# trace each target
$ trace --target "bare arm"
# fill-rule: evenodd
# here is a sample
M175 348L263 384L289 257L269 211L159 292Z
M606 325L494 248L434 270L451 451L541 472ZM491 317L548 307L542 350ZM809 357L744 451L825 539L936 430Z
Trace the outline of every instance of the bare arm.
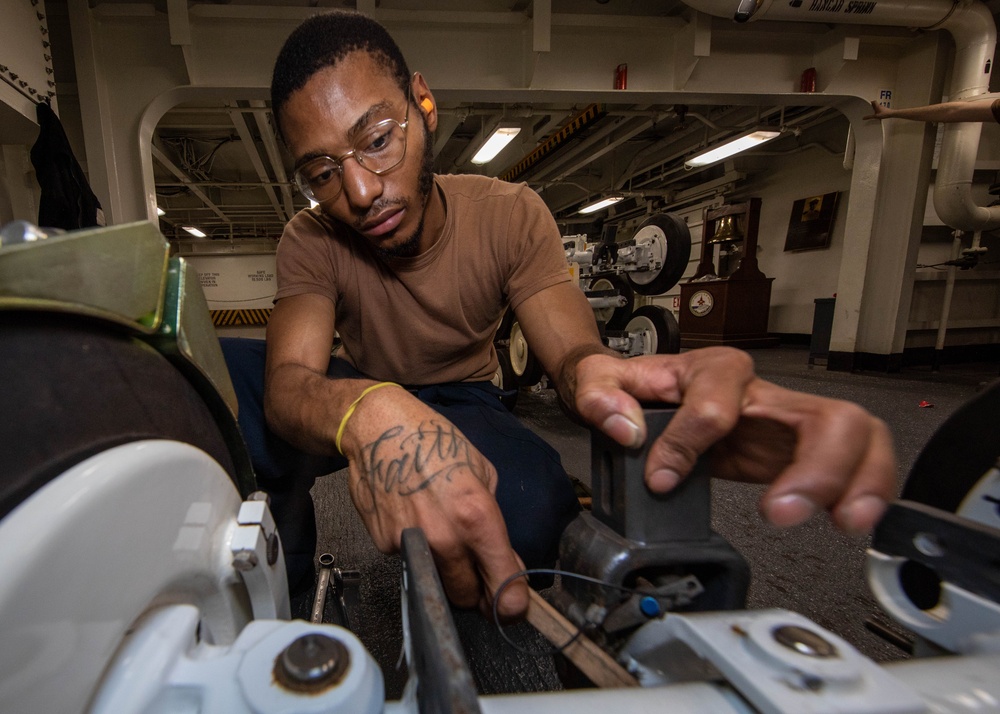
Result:
M617 358L617 353L604 347L601 342L593 312L581 290L571 283L562 283L541 291L525 300L516 310L517 319L533 352L540 361L555 385L566 406L575 411L576 365L581 359L594 354L602 354Z
M280 300L273 309L267 330L267 362L265 384L265 412L269 427L284 439L308 452L329 455L335 454L334 442L340 419L350 404L371 381L334 381L326 378L335 333L333 304L322 296L306 294Z
M384 552L396 552L404 528L420 527L426 535L450 600L460 607L480 606L487 612L499 585L522 566L510 545L502 515L493 494L496 487L496 471L454 424L401 388L389 386L370 392L359 401L343 432L341 447L348 460L350 495L377 547ZM288 441L312 453L336 454L335 440L339 425L349 407L374 380L326 378L334 332L334 306L328 299L311 294L279 300L268 323L265 409L270 427ZM518 616L527 609L527 586L519 580L504 590L499 612L506 616Z
M987 122L995 120L992 110L993 98L983 100L958 101L915 107L896 109L891 109L880 106L877 101L871 101L874 113L863 118L880 120L896 118L913 120L917 121L953 123L958 122Z

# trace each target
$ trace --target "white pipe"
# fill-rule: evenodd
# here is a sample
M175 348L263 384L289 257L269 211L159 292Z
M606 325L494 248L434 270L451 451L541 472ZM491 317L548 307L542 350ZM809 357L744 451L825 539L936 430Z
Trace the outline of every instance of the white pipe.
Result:
M971 195L972 178L983 124L977 122L945 124L935 181L934 200L935 211L945 224L962 231L980 231L1000 227L1000 206L991 207L977 206ZM956 6L956 11L940 26L952 33L956 46L955 64L951 79L950 100L970 99L989 92L990 71L996 42L996 30L992 16L986 6L978 2Z
M952 264L948 266L942 309L937 333L933 363L936 370L939 366L939 357L943 351L957 270L955 263L961 255L961 230L956 230L953 235L953 243L950 261Z
M757 7L757 0L683 0L692 8L710 15L743 21L763 19L835 24L879 25L947 30L954 38L956 49L949 96L953 100L971 99L988 92L992 59L996 43L996 27L989 9L977 0L813 0L795 4L774 0L764 0ZM958 230L975 231L1000 227L1000 206L988 207L976 205L971 196L972 179L982 126L978 121L945 125L935 184L934 199L935 210L944 223Z

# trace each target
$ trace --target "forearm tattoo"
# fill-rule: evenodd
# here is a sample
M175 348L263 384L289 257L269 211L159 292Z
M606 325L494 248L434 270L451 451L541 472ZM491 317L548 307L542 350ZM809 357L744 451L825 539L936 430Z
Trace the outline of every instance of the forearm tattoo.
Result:
M456 471L467 470L482 483L488 486L488 478L483 468L483 459L452 423L429 420L421 423L415 431L408 431L402 424L392 427L383 432L379 438L363 447L361 455L361 476L355 488L356 507L361 511L376 512L380 494L409 497L441 481L451 481Z

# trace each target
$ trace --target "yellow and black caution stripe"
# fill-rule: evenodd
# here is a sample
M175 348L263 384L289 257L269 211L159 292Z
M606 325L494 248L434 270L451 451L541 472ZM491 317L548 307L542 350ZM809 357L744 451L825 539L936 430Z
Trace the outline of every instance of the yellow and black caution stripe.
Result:
M513 181L535 164L554 151L574 134L584 128L592 124L606 113L603 104L592 104L564 125L515 165L498 178L505 181Z
M271 308L266 309L246 309L210 310L213 325L217 327L226 326L244 326L267 325L271 312Z

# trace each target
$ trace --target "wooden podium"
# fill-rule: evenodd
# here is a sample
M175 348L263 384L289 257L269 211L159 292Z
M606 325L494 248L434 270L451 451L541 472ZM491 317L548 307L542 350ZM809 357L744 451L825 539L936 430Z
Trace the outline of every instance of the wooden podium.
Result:
M769 304L772 278L766 277L758 267L756 254L760 209L760 198L752 198L745 202L705 210L701 258L695 273L689 281L681 284L680 327L682 348L728 345L745 348L777 346L779 340L767 333ZM716 232L725 217L730 229L725 236ZM737 262L735 269L729 270L729 263ZM743 233L731 232L734 227Z

